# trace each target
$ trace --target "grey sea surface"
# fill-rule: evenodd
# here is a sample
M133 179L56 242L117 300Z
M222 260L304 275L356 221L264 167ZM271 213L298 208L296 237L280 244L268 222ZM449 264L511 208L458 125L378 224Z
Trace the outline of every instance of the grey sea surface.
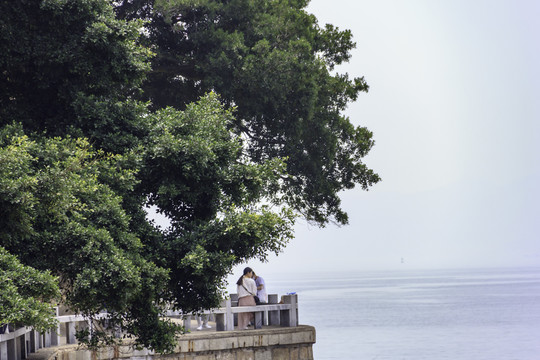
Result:
M269 292L283 294L295 292L299 295L299 323L316 326L317 342L314 346L314 360L340 359L345 360L444 360L540 360L540 268L504 268L506 269L417 270L345 272L300 274L284 277L265 277Z

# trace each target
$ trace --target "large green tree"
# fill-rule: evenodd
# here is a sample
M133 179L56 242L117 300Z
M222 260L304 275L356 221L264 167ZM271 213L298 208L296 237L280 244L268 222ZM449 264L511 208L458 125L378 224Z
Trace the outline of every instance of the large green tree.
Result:
M218 96L211 93L180 111L170 108L149 112L148 105L135 100L148 69L151 52L137 40L142 30L140 21L117 20L109 0L32 0L0 3L0 65L0 124L3 129L1 144L7 158L2 177L5 185L0 191L2 218L0 244L22 263L43 272L49 270L60 279L64 302L71 308L91 316L105 308L109 313L108 324L135 335L139 344L163 351L173 349L177 327L160 319L166 306L188 311L218 305L225 277L235 265L254 257L264 258L269 251L279 252L292 235L293 213L280 206L273 209L275 190L284 175L284 164L279 158L255 164L245 153L244 140L230 131L234 121L233 111L224 109ZM147 219L145 209L151 205L171 219L171 228L161 229ZM95 333L85 339L94 343L108 340L105 333Z
M282 1L171 1L167 2L90 0L21 0L0 3L0 213L0 244L2 255L24 279L25 272L48 283L58 278L64 304L91 317L107 308L108 324L135 336L139 344L160 351L172 350L178 328L160 317L167 306L189 312L218 305L224 278L234 266L253 258L265 259L269 252L278 253L292 236L292 228L297 212L324 226L328 221L347 222L346 214L340 209L338 191L359 184L366 189L379 178L360 161L373 144L369 130L355 127L340 112L367 87L363 80L330 74L333 67L348 58L352 44L349 32L330 27L319 28L314 17L305 13L306 2ZM146 217L149 205L170 219L170 227L160 228ZM35 296L13 283L3 283L8 300ZM81 339L96 345L109 339L106 332L81 333ZM28 325L46 326L46 320L20 315ZM36 300L46 308L54 298L51 292Z
M342 113L349 102L356 100L359 92L367 92L368 86L363 78L351 78L347 75L333 72L334 68L350 58L350 51L355 45L349 30L342 31L331 25L320 27L315 17L306 11L309 0L123 0L115 3L117 12L124 19L147 19L146 43L151 45L157 55L152 61L152 70L143 86L143 98L151 101L154 108L173 106L181 109L209 90L217 91L226 103L237 108L234 130L246 136L249 155L253 161L262 162L269 158L287 158L287 173L280 189L284 200L311 221L323 226L331 220L343 225L349 221L347 215L340 207L339 192L359 185L365 190L379 181L379 177L361 161L373 146L372 133L363 127L356 127Z

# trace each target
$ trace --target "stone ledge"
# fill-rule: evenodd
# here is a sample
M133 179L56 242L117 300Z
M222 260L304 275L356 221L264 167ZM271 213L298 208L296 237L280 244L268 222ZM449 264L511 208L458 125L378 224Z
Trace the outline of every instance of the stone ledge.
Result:
M300 325L296 327L289 327L283 328L279 327L254 330L234 331L194 334L187 334L180 337L178 346L175 353L185 353L209 351L216 351L247 348L253 348L273 346L288 345L313 344L316 340L315 327L304 325Z
M313 360L312 347L316 339L315 327L304 325L300 325L296 327L276 327L253 330L195 333L191 333L180 336L175 353L166 355L159 355L147 350L136 350L128 343L119 346L104 348L96 352L82 349L75 345L68 345L50 348L43 352L39 351L32 355L32 360L95 360L118 359L146 360L160 358L165 359L192 360L221 359L240 360L244 359L259 360L278 360L285 359Z

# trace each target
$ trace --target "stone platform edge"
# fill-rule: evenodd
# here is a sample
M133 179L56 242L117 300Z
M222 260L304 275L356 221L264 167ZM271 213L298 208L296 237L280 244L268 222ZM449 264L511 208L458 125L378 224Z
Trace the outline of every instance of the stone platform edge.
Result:
M103 348L97 351L90 351L76 345L67 345L40 351L29 356L28 360L91 360L124 359L130 358L138 360L149 359L188 359L192 360L221 359L260 359L277 360L284 359L313 360L312 346L316 340L315 328L307 325L300 325L296 327L278 327L253 330L214 332L190 333L178 337L178 344L173 354L155 354L147 349L137 350L132 346L132 342L126 341L120 345Z

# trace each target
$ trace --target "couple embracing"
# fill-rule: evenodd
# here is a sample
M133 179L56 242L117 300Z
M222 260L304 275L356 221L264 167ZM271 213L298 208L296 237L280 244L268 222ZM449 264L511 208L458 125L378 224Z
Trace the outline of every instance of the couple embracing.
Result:
M244 270L242 275L237 282L238 306L253 306L257 305L255 298L257 296L259 297L261 302L267 302L267 298L264 280L256 275L251 268L247 267ZM248 329L249 323L254 321L254 313L238 313L238 328L244 330ZM260 280L258 285L255 280Z

